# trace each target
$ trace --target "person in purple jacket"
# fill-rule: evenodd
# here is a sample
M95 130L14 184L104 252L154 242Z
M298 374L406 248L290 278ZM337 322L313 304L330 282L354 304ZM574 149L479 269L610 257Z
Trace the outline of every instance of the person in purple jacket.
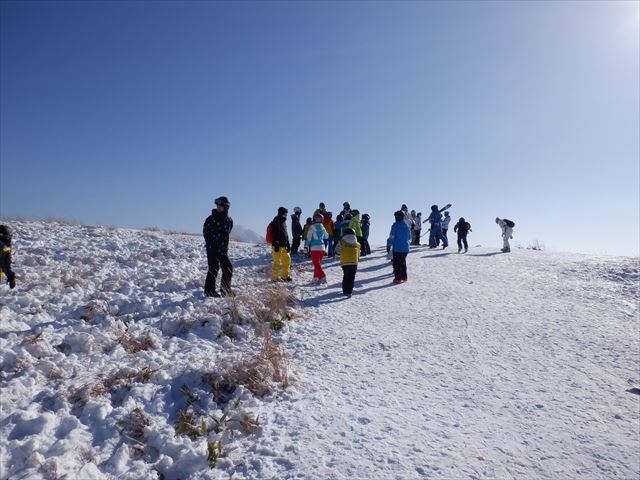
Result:
M387 243L387 248L393 250L393 266L394 278L393 283L396 284L402 283L407 281L407 271L406 258L409 251L411 239L411 233L410 228L405 221L405 215L403 211L399 210L394 213L395 221L391 228Z

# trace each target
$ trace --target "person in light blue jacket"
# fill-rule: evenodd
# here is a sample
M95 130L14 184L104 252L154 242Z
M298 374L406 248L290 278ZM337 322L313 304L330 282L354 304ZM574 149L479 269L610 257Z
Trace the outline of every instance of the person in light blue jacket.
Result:
M316 212L313 218L314 222L307 232L306 244L309 246L311 258L314 269L313 283L326 283L326 276L324 271L322 268L322 259L325 254L325 245L324 243L329 237L323 225L324 218L322 214Z
M394 278L393 283L396 284L402 283L407 281L407 273L406 258L410 248L411 238L411 232L409 227L405 221L405 216L403 211L399 210L394 213L395 221L392 226L387 243L388 248L393 249L393 266Z

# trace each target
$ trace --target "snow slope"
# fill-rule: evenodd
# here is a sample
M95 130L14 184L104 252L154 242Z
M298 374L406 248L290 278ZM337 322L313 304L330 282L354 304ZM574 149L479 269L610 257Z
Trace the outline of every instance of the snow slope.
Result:
M289 288L299 299L283 329L273 333L274 342L288 353L291 382L287 389L274 384L274 393L259 399L245 386L232 390L207 381L257 350L263 340L252 324L233 321L238 310L245 319L253 302L265 299L274 286L267 280L271 261L265 245L231 244L237 301L204 298L201 292L206 266L201 239L188 235L35 222L14 222L14 264L19 284L15 290L0 286L0 478L146 479L281 478L319 479L639 478L640 472L640 396L631 392L628 380L640 380L639 267L638 258L602 257L521 250L501 255L488 248L472 248L468 254L417 247L408 256L409 283L392 286L389 258L380 248L360 262L353 298L343 299L340 290L341 271L336 261L325 261L329 284L312 287L309 261L295 262ZM185 410L207 424L206 435L176 434L176 424ZM211 448L219 439L223 451L212 469Z

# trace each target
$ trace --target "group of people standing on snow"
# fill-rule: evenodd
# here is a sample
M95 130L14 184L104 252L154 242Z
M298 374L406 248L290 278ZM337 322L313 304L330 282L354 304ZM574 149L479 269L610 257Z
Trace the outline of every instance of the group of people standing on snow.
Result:
M432 205L429 217L423 221L421 212L416 213L415 209L408 212L408 208L404 203L399 211L403 216L403 221L410 227L410 245L417 246L421 246L422 228L422 224L429 222L430 226L427 232L429 233L429 249L437 248L442 241L443 249L448 248L448 232L451 220L450 214L448 210L450 204L440 210L437 205ZM471 230L471 225L462 216L454 227L454 231L458 234L457 244L459 254L464 246L464 253L468 252L467 235Z
M273 263L271 274L272 281L290 282L291 255L305 255L311 258L314 268L313 283L326 283L326 275L322 267L322 261L326 254L330 259L338 255L343 272L342 288L344 295L351 297L353 289L359 258L370 254L371 250L368 240L370 228L370 218L368 214L362 215L347 202L343 202L343 209L333 222L331 211L326 211L325 204L321 202L312 217L308 217L304 226L300 222L302 210L296 206L291 217L292 243L290 243L287 225L288 210L284 207L278 208L276 215L267 228L267 242L271 244ZM406 258L411 245L420 245L422 223L430 222L429 248L436 248L441 242L443 250L448 247L448 232L450 217L448 210L432 205L429 217L422 222L422 214L411 211L403 204L400 210L396 211L387 242L387 253L392 252L394 283L407 282ZM205 221L203 226L208 268L204 288L205 295L210 297L235 296L231 286L233 266L228 256L229 237L233 227L233 220L229 215L230 201L225 195L214 200L215 207ZM15 274L11 266L11 232L8 226L0 225L0 279L3 275L12 290L16 285ZM468 252L467 234L472 231L470 223L461 217L453 228L457 235L458 252ZM495 218L496 223L501 227L503 242L502 252L510 252L509 240L513 237L514 222L508 219ZM216 279L221 269L220 291L216 291ZM299 251L304 240L304 253Z
M279 207L276 215L267 227L266 241L270 244L273 261L271 281L290 282L291 255L305 255L310 258L314 268L313 283L326 283L326 275L322 267L323 257L335 258L338 254L343 272L342 289L344 295L350 297L353 289L359 258L371 253L369 241L370 218L368 214L362 215L347 202L343 202L343 209L334 222L332 212L326 210L323 201L303 226L301 222L302 209L295 206L291 219L291 242L287 227L288 211L287 207ZM395 284L407 282L406 258L412 245L420 245L422 224L429 222L429 248L436 248L442 243L443 250L448 247L448 232L451 219L448 210L450 204L440 210L437 205L432 205L429 217L423 221L421 212L410 211L404 203L400 210L396 211L387 242L387 254L391 252ZM231 287L233 267L228 257L229 236L233 227L233 221L229 215L230 202L226 196L215 198L215 207L205 221L203 228L207 254L208 270L204 286L205 295L214 297L235 295ZM471 224L461 217L452 229L457 235L458 253L468 251L467 235L471 231ZM511 220L496 218L496 222L502 229L503 247L502 252L510 252L510 242L515 224ZM216 277L221 268L222 272L220 292L215 289ZM304 252L299 251L304 240Z
M267 228L267 243L271 244L273 260L271 275L271 281L291 281L290 273L291 255L304 255L310 258L314 268L313 283L326 283L326 275L322 266L323 257L335 258L338 254L343 271L343 293L348 297L352 293L359 257L371 254L369 242L370 216L366 213L361 216L359 210L352 208L349 202L343 202L343 208L334 221L332 212L327 210L324 203L320 202L312 216L307 218L303 226L301 222L302 209L295 206L291 219L291 231L292 243L290 244L286 224L288 212L287 207L279 207L277 214ZM300 248L304 241L304 250L301 254Z

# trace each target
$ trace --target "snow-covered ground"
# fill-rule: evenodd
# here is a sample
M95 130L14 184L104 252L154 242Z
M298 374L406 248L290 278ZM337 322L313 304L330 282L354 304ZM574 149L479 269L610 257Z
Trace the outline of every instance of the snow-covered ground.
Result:
M498 248L473 248L466 254L416 247L408 257L409 282L392 286L390 261L382 248L360 261L353 298L344 299L340 290L341 269L336 261L325 262L329 284L312 287L309 261L295 262L292 282L285 287L269 283L270 256L265 245L233 242L230 249L237 300L204 298L201 287L206 269L202 240L198 236L41 222L13 221L16 289L0 286L0 479L288 479L477 479L640 478L640 399L628 381L640 380L639 259L519 250L497 254ZM264 384L265 397L244 373L251 372L268 342L272 352L286 351L288 371ZM282 307L284 328L272 331L260 328L273 299L284 299L291 292L299 301Z

